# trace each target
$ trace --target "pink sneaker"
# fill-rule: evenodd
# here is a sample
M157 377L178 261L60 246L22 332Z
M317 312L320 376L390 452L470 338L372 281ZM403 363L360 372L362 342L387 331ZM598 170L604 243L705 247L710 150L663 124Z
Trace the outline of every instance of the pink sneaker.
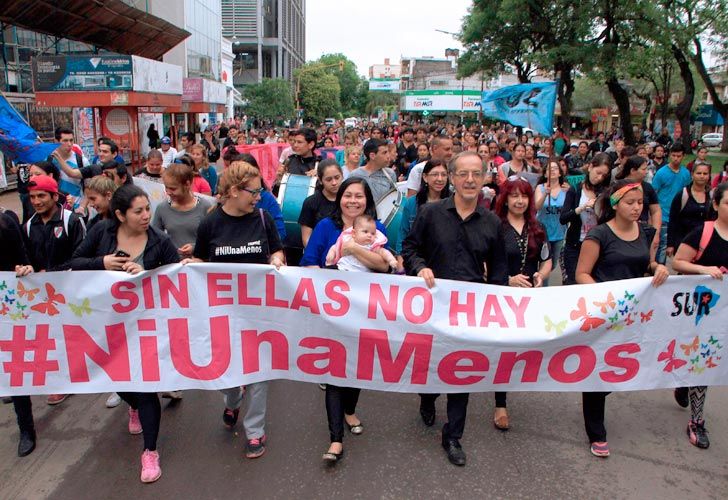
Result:
M145 450L141 457L141 467L142 465L140 480L144 483L149 483L157 481L161 476L162 472L159 463L160 459L157 451L153 451Z
M138 414L138 410L136 410L129 408L128 412L129 414L129 418L128 427L129 433L133 435L137 435L142 433L142 426Z
M50 405L56 405L61 403L67 399L70 395L68 394L52 394L47 397L47 404Z

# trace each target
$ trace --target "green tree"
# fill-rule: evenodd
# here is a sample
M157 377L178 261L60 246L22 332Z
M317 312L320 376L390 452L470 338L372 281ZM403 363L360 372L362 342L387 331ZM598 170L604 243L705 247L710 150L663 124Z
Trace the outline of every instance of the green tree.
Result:
M329 117L337 116L340 111L340 85L337 77L327 72L319 62L313 62L305 65L295 71L294 76L297 83L298 93L298 100L306 118L314 122L320 122Z
M262 83L248 85L244 88L243 95L248 102L246 108L246 112L250 115L261 119L274 121L287 119L293 117L295 113L293 98L290 82L282 79L263 79Z
M325 71L338 79L340 88L340 102L343 110L348 111L356 108L359 89L361 80L357 72L357 68L354 62L347 58L344 54L337 53L331 54L324 54L316 61L322 65L326 66Z
M394 93L379 91L369 91L365 111L366 115L375 115L379 109L390 112L396 109L399 103L399 95Z

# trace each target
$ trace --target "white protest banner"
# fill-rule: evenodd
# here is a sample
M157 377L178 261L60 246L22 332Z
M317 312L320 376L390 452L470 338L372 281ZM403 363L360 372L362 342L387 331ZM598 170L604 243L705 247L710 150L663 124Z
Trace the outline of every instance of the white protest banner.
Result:
M560 287L532 290L437 280L435 289L427 289L421 279L377 274L248 265L202 264L185 266L175 265L133 276L118 272L82 271L34 274L18 280L12 273L0 273L0 395L201 389L218 389L278 378L400 392L553 391L613 391L724 384L728 381L726 328L728 313L721 302L728 291L728 284L705 277L674 276L656 290L647 278L587 286Z

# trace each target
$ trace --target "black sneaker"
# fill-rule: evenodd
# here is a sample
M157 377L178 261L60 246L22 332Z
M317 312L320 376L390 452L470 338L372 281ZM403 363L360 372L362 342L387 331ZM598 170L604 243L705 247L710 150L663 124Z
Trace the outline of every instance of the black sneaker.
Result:
M695 422L691 420L688 424L687 429L687 433L689 437L690 443L699 448L706 449L708 448L710 444L707 435L708 431L704 428L704 421Z
M223 421L226 426L231 428L235 426L238 420L239 413L239 409L234 409L225 408L223 415Z
M686 409L689 405L688 387L680 387L674 389L674 396L675 400L679 406Z
M246 447L246 452L245 454L247 458L254 459L259 457L263 455L266 450L265 448L266 438L265 434L264 436L247 440Z

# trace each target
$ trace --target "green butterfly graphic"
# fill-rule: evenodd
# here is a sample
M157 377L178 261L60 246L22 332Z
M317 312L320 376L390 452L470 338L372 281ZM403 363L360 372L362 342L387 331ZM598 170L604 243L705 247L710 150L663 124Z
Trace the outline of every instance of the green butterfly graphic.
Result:
M90 302L89 298L85 298L82 303L78 305L71 303L68 304L74 315L81 317L85 314L89 314L90 315L92 311L90 307Z
M562 334L567 325L567 320L562 321L557 323L552 320L548 316L544 316L545 326L545 331L550 333L553 329L558 335Z

